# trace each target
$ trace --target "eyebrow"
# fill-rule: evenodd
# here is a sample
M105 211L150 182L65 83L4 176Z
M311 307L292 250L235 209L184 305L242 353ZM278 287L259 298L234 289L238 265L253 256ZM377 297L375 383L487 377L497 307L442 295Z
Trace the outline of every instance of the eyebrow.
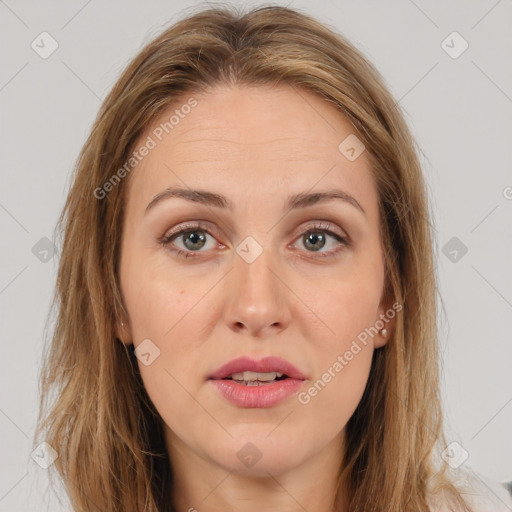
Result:
M162 201L173 198L181 198L191 202L196 202L208 206L227 209L233 211L234 207L233 203L226 197L220 194L202 190L195 190L176 187L170 187L154 196L146 208L146 213ZM299 193L288 197L285 204L284 209L289 210L304 208L332 200L340 200L351 205L362 212L366 217L366 212L355 198L346 192L338 189L311 193Z

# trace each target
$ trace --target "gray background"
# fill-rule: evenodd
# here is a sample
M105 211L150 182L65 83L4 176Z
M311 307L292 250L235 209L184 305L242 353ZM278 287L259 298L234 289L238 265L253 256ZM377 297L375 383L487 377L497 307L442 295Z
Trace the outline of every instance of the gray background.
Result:
M406 114L407 121L422 148L422 160L429 185L437 237L437 266L445 311L439 323L443 348L443 393L449 440L459 442L470 455L465 464L496 481L512 480L512 374L511 370L512 262L512 69L512 0L486 1L367 0L363 1L296 0L282 3L306 10L345 35L374 62ZM184 10L198 2L153 0L145 2L84 0L39 2L0 0L0 82L1 156L0 219L2 245L0 271L1 344L0 451L0 511L39 511L44 509L63 510L48 492L47 472L30 457L38 399L37 375L41 358L42 337L59 256L46 253L44 237L52 239L73 166L101 102L129 60L158 33L184 15ZM45 60L30 47L43 30L49 32L60 46ZM470 44L458 58L451 58L441 44L455 30ZM461 42L447 40L458 51ZM242 5L255 6L262 2L247 2Z

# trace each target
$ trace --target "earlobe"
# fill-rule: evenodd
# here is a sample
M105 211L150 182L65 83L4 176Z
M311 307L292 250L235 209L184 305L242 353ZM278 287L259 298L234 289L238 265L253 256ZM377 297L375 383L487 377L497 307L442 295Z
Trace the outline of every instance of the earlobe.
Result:
M379 348L387 344L391 336L395 326L395 320L396 312L395 308L388 304L388 307L379 307L379 318L376 320L375 325L378 330L378 332L374 339L374 348Z
M133 343L132 340L131 333L128 325L121 321L116 324L116 338L120 340L123 344L127 345L131 345Z
M378 333L375 338L374 341L374 348L380 348L385 345L388 341L390 337L390 331L388 327L385 327L378 331Z

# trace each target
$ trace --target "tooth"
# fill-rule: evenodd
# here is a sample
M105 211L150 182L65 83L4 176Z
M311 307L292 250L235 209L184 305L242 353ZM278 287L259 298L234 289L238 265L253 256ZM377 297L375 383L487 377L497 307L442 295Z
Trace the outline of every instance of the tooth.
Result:
M267 381L274 380L276 377L276 372L271 372L261 373L249 371L247 371L243 373L243 380L248 381L253 381L257 380L262 381Z
M267 373L259 372L246 371L244 372L235 373L231 375L232 380L241 381L272 381L277 377L281 377L283 374L279 372L265 372Z

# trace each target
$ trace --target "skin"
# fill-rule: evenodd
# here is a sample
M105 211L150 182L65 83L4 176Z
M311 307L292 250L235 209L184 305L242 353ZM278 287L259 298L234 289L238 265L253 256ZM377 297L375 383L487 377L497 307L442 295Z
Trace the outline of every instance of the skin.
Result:
M378 197L366 151L351 162L338 149L338 144L354 131L346 117L331 104L309 92L282 85L275 87L217 86L205 95L194 94L199 104L139 163L129 178L120 265L121 288L128 315L117 334L124 343L136 346L148 338L161 352L148 367L138 361L146 391L165 422L166 442L176 477L174 503L177 510L220 511L232 510L257 511L330 511L343 450L345 426L360 401L367 382L373 351L386 343L394 321L387 323L388 336L372 336L352 360L307 404L301 404L295 395L270 408L241 408L230 403L207 381L209 375L223 364L243 354L258 359L274 354L291 362L307 377L301 391L307 390L349 348L360 332L373 325L392 305L383 301L384 263L379 230ZM223 194L235 204L233 212L176 198L163 200L144 214L153 197L171 185ZM287 196L295 193L328 190L336 187L355 197L366 213L347 203L335 200L286 213L283 208ZM170 245L195 254L187 259L178 256L158 241L163 234L198 219L208 222L205 245L195 242L185 246L186 237L178 236ZM327 233L324 246L303 236L318 221L328 222L330 230L351 240L350 246L343 246ZM250 264L236 253L236 248L247 236L252 236L264 251ZM254 443L262 457L253 467L246 467L236 454L248 442ZM172 114L174 105L141 138L141 144L154 127ZM318 254L332 252L332 257L321 258Z

